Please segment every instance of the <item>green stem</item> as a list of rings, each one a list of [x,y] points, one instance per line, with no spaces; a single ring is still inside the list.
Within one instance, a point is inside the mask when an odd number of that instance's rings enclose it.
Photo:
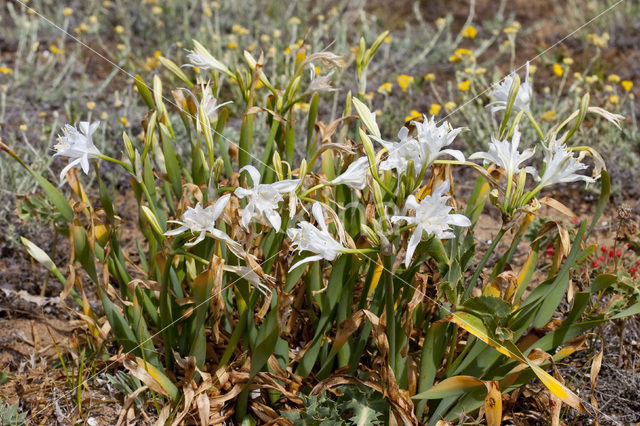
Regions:
[[[392,266],[390,256],[384,256],[383,259],[384,268],[383,275],[385,290],[385,299],[386,321],[387,335],[389,347],[389,364],[394,371],[396,371],[396,331],[394,314],[395,310],[393,282],[391,268]]]
[[[497,245],[508,229],[502,227],[497,234],[478,265],[473,275],[467,284],[467,286],[463,295],[463,301],[468,298],[477,281],[489,258],[494,251]]]
[[[133,168],[129,165],[123,162],[112,157],[107,156],[100,154],[95,154],[94,156],[100,159],[114,163],[119,165],[129,172],[129,173],[134,174]]]
[[[539,125],[533,116],[530,110],[526,108],[525,113],[527,117],[530,121],[534,127],[542,141],[546,140],[545,139],[544,133],[542,131]]]

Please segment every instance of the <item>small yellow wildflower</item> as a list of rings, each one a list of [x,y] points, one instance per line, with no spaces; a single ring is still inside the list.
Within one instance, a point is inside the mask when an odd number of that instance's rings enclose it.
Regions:
[[[616,95],[612,95],[610,96],[609,97],[609,102],[613,103],[611,104],[615,104],[619,103],[619,97]]]
[[[158,6],[154,6],[151,10],[153,14],[158,15],[162,14],[163,10],[162,7]]]
[[[279,38],[281,35],[281,31],[279,29],[275,29],[273,32],[273,38]]]
[[[126,49],[126,45],[122,43],[118,43],[116,46],[118,50],[123,51]]]
[[[45,118],[47,116],[47,112],[46,111],[42,111],[38,113],[38,117],[41,118]]]
[[[413,84],[414,80],[415,79],[411,76],[407,75],[401,75],[397,76],[397,82],[399,86],[403,92],[406,92],[410,85]]]
[[[470,88],[471,81],[467,79],[468,80],[463,81],[458,84],[458,89],[461,91],[468,91]]]
[[[64,49],[60,49],[55,45],[51,45],[49,49],[52,53],[62,55],[66,54]]]
[[[436,19],[435,23],[438,30],[442,30],[444,27],[446,23],[446,22],[445,18],[441,17]]]
[[[86,103],[86,106],[88,110],[92,111],[95,107],[96,106],[95,102],[91,101],[90,101]]]
[[[228,41],[228,45],[227,45],[230,50],[234,50],[234,49],[238,48],[238,43],[230,41],[229,43]]]
[[[124,125],[122,126],[129,127],[129,123],[127,119],[124,117],[120,117],[120,122]]]
[[[512,25],[504,29],[503,32],[508,35],[512,34],[516,34],[518,32],[518,28]]]
[[[387,44],[391,43],[392,39],[389,35],[385,37],[383,41]]]
[[[581,73],[577,72],[576,71],[573,75],[574,79],[575,79],[580,82],[584,81],[583,80],[583,77]]]
[[[479,67],[475,69],[475,74],[478,75],[482,75],[486,73],[487,69],[483,67]]]
[[[559,77],[560,77],[564,74],[564,70],[562,66],[559,64],[554,64],[553,67],[553,72]]]
[[[325,16],[322,14],[320,14],[316,16],[316,18],[319,22],[323,22],[325,20]]]
[[[265,44],[268,44],[270,41],[270,36],[267,34],[262,34],[260,37],[260,41]]]
[[[607,85],[604,86],[603,90],[606,92],[610,93],[614,91],[614,89],[612,85],[607,84]]]
[[[587,76],[585,79],[588,84],[593,84],[597,82],[598,80],[598,76],[596,75],[590,75],[592,76]]]
[[[438,115],[441,109],[442,108],[440,104],[435,103],[430,105],[429,114],[432,115]]]
[[[377,115],[375,116],[382,116],[383,113],[382,110],[378,109],[373,112]]]
[[[458,48],[450,58],[450,61],[456,63],[456,62],[460,62],[464,59],[466,58],[470,60],[472,62],[474,61],[473,54],[471,50],[463,48]]]
[[[28,129],[27,125],[23,123],[21,125],[20,123],[19,129],[24,132],[25,131]]]
[[[232,32],[233,32],[239,35],[244,35],[249,34],[249,30],[241,25],[236,24],[232,26]]]
[[[364,99],[369,102],[371,102],[372,101],[374,96],[374,92],[372,91],[369,92],[363,95]]]
[[[209,5],[205,4],[203,4],[202,7],[202,11],[206,17],[211,17],[213,13],[211,8]]]
[[[529,72],[532,76],[537,70],[537,66],[532,64],[531,64],[529,68]]]
[[[473,39],[476,37],[477,33],[477,31],[475,27],[471,26],[467,26],[462,30],[461,35],[466,38]]]
[[[390,82],[386,82],[384,83],[378,87],[377,92],[381,94],[390,94],[392,90],[393,85],[394,84]]]
[[[73,9],[69,8],[71,7],[67,7],[63,9],[63,15],[65,16],[69,16],[73,13]]]
[[[219,2],[215,1],[212,1],[211,3],[211,7],[215,9],[220,9],[221,6]]]
[[[569,66],[573,65],[574,61],[573,58],[569,57],[566,57],[562,59],[564,64]]]
[[[616,74],[610,74],[608,77],[608,81],[615,83],[619,83],[621,81],[620,77]]]
[[[589,34],[587,38],[591,43],[597,47],[603,48],[607,47],[610,36],[606,31],[602,35],[598,35],[593,33]]]
[[[415,110],[411,110],[409,115],[407,117],[406,116],[404,121],[406,122],[421,117],[421,113],[419,111]]]
[[[108,8],[112,6],[112,2],[109,0],[104,0],[103,3],[103,7]]]
[[[100,116],[101,119],[103,120],[107,120],[108,118],[109,117],[107,112],[102,112]]]
[[[114,27],[114,30],[116,34],[123,34],[125,30],[123,26],[122,25],[118,25]]]
[[[456,103],[452,101],[450,101],[446,103],[445,102],[444,106],[447,111],[451,111],[452,110],[456,107]]]
[[[301,22],[301,20],[297,17],[294,16],[290,18],[288,22],[292,25],[299,25]]]
[[[293,105],[294,110],[298,110],[302,112],[308,112],[310,107],[309,103],[300,102]]]
[[[3,66],[0,66],[0,73],[5,74],[3,75],[11,74],[13,72],[12,68]]]
[[[625,80],[621,82],[621,84],[625,91],[629,92],[632,88],[633,86],[633,82],[628,80]]]
[[[424,80],[428,82],[433,81],[435,81],[436,77],[434,73],[428,73],[424,76]]]
[[[545,121],[551,122],[552,121],[556,121],[556,111],[554,110],[548,110],[540,116],[541,119]]]

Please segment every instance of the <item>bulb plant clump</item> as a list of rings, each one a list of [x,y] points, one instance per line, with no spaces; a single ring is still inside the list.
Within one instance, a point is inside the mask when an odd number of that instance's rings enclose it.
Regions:
[[[529,110],[536,97],[529,78],[523,85],[515,72],[494,89],[486,114],[501,121],[485,152],[464,152],[457,137],[467,130],[422,114],[394,129],[380,129],[365,96],[367,68],[387,34],[383,32],[370,46],[362,38],[356,60],[355,95],[346,93],[342,117],[329,121],[322,92],[332,91],[331,74],[345,62],[331,52],[297,52],[289,82],[268,74],[263,59],[245,51],[238,66],[226,65],[195,40],[184,67],[162,56],[159,60],[184,89],[167,91],[159,74],[148,87],[140,76],[136,80],[138,92],[148,107],[140,141],[124,133],[121,159],[101,154],[93,135],[99,123],[65,125],[54,154],[70,159],[60,176],[64,191],[42,177],[5,144],[0,147],[37,179],[64,222],[72,246],[68,268],[57,267],[41,249],[29,242],[30,254],[54,271],[64,286],[62,299],[73,296],[95,340],[115,339],[122,365],[168,403],[160,414],[178,421],[193,409],[205,424],[210,418],[269,421],[303,408],[303,402],[344,385],[367,387],[384,400],[386,424],[433,424],[483,412],[488,424],[500,424],[503,396],[538,378],[553,397],[575,409],[597,415],[564,383],[546,370],[581,347],[577,340],[598,324],[638,313],[639,296],[608,273],[595,274],[590,283],[574,282],[575,271],[588,270],[596,248],[588,238],[608,199],[610,184],[603,160],[594,148],[571,144],[587,115],[598,115],[618,126],[622,117],[590,104],[586,93],[574,112],[544,134]],[[512,260],[543,203],[565,213],[570,210],[549,196],[548,189],[577,181],[602,188],[594,216],[572,228],[559,220],[546,222],[527,246],[527,260],[521,266]],[[114,203],[116,189],[100,175],[100,163],[113,162],[129,180],[138,218],[132,219]],[[498,208],[502,223],[488,246],[478,243],[477,223],[484,210]],[[475,188],[463,202],[455,191],[456,179],[475,179]],[[91,198],[79,170],[96,178],[98,201]],[[94,285],[102,305],[98,311],[87,302],[85,288]],[[538,139],[525,141],[520,129],[534,127]],[[135,227],[136,246],[126,245],[122,236]],[[545,255],[552,257],[550,268],[537,270]],[[616,304],[593,304],[614,294]],[[270,131],[254,133],[258,120]],[[383,139],[396,131],[396,140]]]

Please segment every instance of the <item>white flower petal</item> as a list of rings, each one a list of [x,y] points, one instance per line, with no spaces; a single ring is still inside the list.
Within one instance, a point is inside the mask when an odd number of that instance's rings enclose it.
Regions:
[[[239,171],[239,173],[242,173],[242,171],[247,171],[252,179],[253,187],[255,187],[260,184],[260,181],[261,177],[259,172],[255,167],[251,165],[249,165],[242,167]]]

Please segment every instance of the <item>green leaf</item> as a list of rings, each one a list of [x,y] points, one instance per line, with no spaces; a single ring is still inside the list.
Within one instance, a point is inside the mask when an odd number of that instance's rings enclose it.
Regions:
[[[593,293],[597,293],[607,289],[617,281],[618,277],[613,274],[599,274],[594,280],[591,284],[589,291]]]
[[[593,216],[592,221],[587,232],[587,235],[590,235],[598,220],[604,211],[609,200],[610,196],[611,186],[610,181],[610,177],[607,171],[603,170],[601,173],[600,182],[601,180],[601,191],[597,206]]]

